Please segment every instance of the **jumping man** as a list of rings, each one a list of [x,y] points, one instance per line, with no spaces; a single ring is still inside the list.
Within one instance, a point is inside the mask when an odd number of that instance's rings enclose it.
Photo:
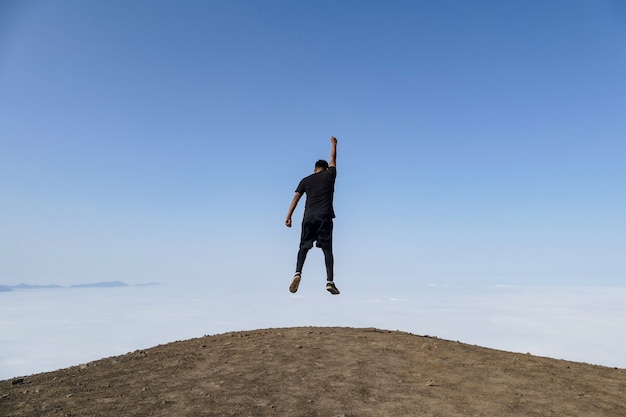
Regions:
[[[313,242],[316,242],[316,246],[322,249],[324,254],[327,277],[326,289],[333,295],[340,294],[335,285],[333,279],[334,274],[333,270],[334,260],[332,250],[332,236],[334,212],[333,205],[334,188],[336,176],[336,156],[337,138],[330,136],[331,145],[330,162],[319,160],[315,163],[314,173],[302,179],[296,190],[285,221],[287,227],[292,227],[292,215],[302,195],[306,192],[306,200],[301,232],[301,236],[297,260],[296,271],[289,289],[293,293],[297,292],[301,278],[302,269],[308,252],[313,246]]]

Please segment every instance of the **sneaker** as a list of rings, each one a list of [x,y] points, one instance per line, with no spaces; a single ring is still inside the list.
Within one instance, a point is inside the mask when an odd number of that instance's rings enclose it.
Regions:
[[[289,287],[290,292],[292,293],[296,293],[298,289],[301,278],[301,277],[300,273],[296,273],[294,276],[292,281]]]
[[[339,290],[336,287],[333,281],[327,281],[326,289],[331,293],[331,294],[336,295],[340,294]]]

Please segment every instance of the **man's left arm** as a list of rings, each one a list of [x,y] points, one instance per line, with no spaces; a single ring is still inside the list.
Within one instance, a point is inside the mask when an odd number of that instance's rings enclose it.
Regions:
[[[286,227],[291,227],[292,225],[292,216],[299,201],[302,195],[301,193],[297,192],[296,192],[293,199],[292,199],[285,222]]]

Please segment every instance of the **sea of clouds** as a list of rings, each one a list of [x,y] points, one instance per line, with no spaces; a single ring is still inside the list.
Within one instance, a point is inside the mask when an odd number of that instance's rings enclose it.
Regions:
[[[626,343],[626,286],[484,286],[480,287],[423,285],[393,293],[372,288],[344,291],[340,296],[330,296],[322,284],[315,286],[304,281],[298,294],[290,295],[285,286],[247,291],[210,287],[179,287],[172,285],[87,288],[24,289],[0,293],[0,380],[63,368],[175,341],[232,331],[301,326],[349,326],[399,330],[503,350],[614,367],[626,368],[626,355],[623,348]]]

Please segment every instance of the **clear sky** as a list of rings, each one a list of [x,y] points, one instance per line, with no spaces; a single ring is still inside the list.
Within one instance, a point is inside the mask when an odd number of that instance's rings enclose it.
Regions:
[[[299,236],[299,219],[291,230],[283,222],[297,183],[312,171],[315,160],[328,157],[331,134],[338,138],[335,239],[336,281],[340,289],[363,286],[465,283],[624,283],[626,272],[626,8],[619,0],[485,1],[24,1],[0,0],[0,284],[69,284],[99,281],[270,284],[286,290],[293,272]],[[310,253],[302,278],[324,280],[322,255]],[[302,216],[302,202],[294,217]]]

